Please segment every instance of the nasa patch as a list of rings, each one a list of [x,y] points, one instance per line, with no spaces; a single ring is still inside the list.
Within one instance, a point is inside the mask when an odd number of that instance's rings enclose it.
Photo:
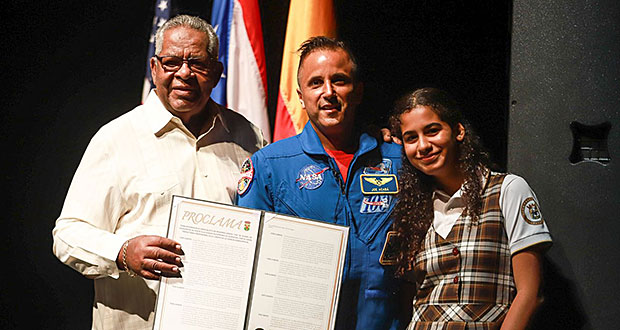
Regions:
[[[238,182],[237,191],[238,195],[242,195],[246,192],[249,187],[251,183],[253,178],[254,172],[253,164],[250,158],[246,158],[246,159],[241,166],[241,177]]]
[[[297,185],[300,190],[304,188],[311,190],[319,188],[322,184],[324,180],[324,172],[329,169],[329,167],[321,168],[313,163],[302,168],[299,172],[296,181]]]
[[[528,223],[534,225],[541,225],[544,221],[542,215],[536,202],[533,197],[527,197],[523,202],[521,206],[521,214],[524,220]]]

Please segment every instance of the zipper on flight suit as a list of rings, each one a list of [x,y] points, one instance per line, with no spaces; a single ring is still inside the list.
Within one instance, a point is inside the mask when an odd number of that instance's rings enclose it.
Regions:
[[[330,170],[340,188],[341,192],[343,196],[346,196],[346,187],[338,166],[334,159],[330,156],[328,155],[327,157]]]
[[[346,186],[336,162],[332,157],[328,155],[328,163],[331,172],[340,188],[342,196],[344,197],[342,202],[346,204],[344,213],[345,217],[345,225],[352,227],[350,228],[356,227],[352,220],[349,216],[349,211],[350,205],[348,204],[348,200],[346,192]],[[345,261],[343,276],[344,279],[348,279],[351,275],[351,259],[349,256]],[[346,246],[347,253],[350,257],[352,255],[351,244],[350,239]],[[349,232],[349,235],[352,235],[352,232]],[[340,204],[340,202],[337,203]]]

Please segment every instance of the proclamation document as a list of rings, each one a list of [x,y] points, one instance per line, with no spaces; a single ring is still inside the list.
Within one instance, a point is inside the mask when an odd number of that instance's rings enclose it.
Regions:
[[[181,270],[181,278],[162,278],[158,296],[154,329],[223,329],[238,330],[244,328],[258,235],[261,218],[261,211],[202,201],[174,196],[171,209],[168,237],[178,241],[186,254],[182,259],[184,266]]]
[[[328,330],[334,328],[348,235],[348,227],[240,207],[174,196],[171,208],[168,236],[181,244],[185,254],[180,278],[162,278],[157,301],[154,329],[217,329],[230,330],[305,329]]]
[[[303,219],[266,212],[263,219],[262,238],[250,309],[248,329],[283,330],[295,329],[314,330],[333,329],[336,318],[336,311],[345,256],[349,228],[317,221]]]

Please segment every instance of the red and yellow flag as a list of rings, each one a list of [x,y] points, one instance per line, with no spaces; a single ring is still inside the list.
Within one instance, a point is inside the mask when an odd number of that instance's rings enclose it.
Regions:
[[[301,132],[308,119],[306,112],[302,108],[296,91],[298,87],[297,80],[297,70],[299,62],[299,55],[296,51],[304,41],[313,36],[321,36],[336,37],[336,25],[333,0],[291,0],[290,5],[283,56],[276,114],[273,138],[274,142],[297,134]]]

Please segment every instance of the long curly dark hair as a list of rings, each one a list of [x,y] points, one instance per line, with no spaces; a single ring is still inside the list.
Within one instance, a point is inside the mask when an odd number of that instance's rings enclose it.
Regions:
[[[483,169],[491,166],[488,154],[480,143],[480,139],[474,132],[471,127],[463,118],[459,107],[452,97],[445,92],[435,88],[423,88],[407,94],[397,101],[390,119],[391,134],[402,139],[402,133],[400,129],[400,116],[419,106],[426,106],[436,113],[440,119],[448,124],[456,132],[460,122],[465,128],[464,140],[458,143],[458,166],[464,177],[463,196],[465,203],[465,214],[469,215],[473,225],[477,223],[482,206],[482,183]],[[398,233],[399,239],[397,243],[399,249],[397,274],[401,276],[406,272],[412,269],[416,254],[420,251],[425,237],[434,217],[432,195],[436,187],[434,178],[425,174],[413,166],[407,158],[403,149],[403,166],[399,173],[401,190],[398,195],[399,199],[392,214],[394,228]]]

